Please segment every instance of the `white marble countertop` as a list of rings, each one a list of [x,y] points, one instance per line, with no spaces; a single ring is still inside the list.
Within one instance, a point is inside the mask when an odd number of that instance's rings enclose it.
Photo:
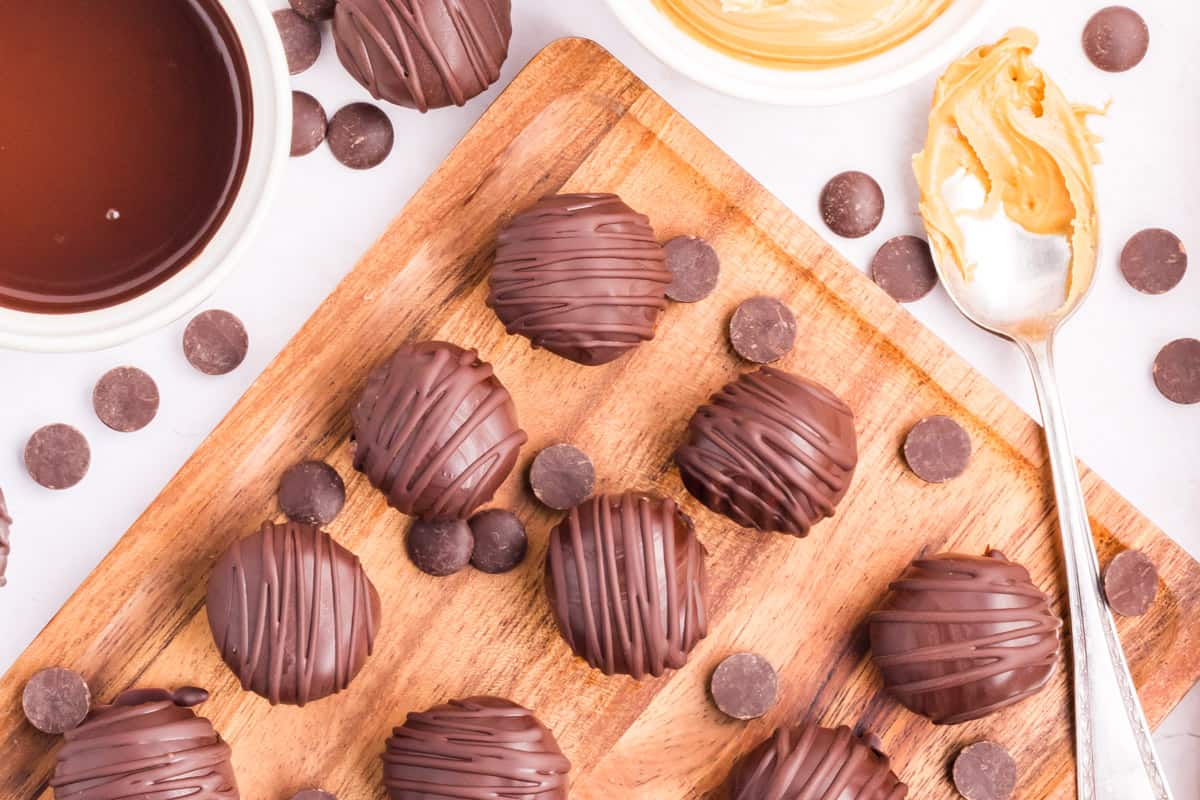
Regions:
[[[887,237],[920,231],[909,158],[922,144],[933,75],[889,96],[832,109],[774,109],[728,98],[696,86],[659,63],[622,29],[600,0],[514,0],[515,38],[501,83],[469,106],[421,115],[393,107],[398,145],[383,166],[363,174],[337,165],[327,148],[292,163],[265,230],[235,274],[207,304],[232,310],[245,321],[252,341],[248,360],[231,375],[212,379],[193,371],[179,354],[183,322],[124,346],[101,353],[50,356],[0,352],[0,454],[0,480],[15,518],[8,586],[0,591],[0,669],[8,667],[383,229],[513,75],[547,42],[564,35],[585,35],[604,44],[861,268]],[[1200,557],[1200,406],[1176,406],[1159,397],[1150,379],[1150,364],[1161,345],[1180,336],[1200,337],[1200,264],[1193,264],[1181,285],[1165,296],[1145,297],[1127,287],[1116,268],[1115,259],[1128,235],[1147,226],[1167,227],[1200,250],[1200,5],[1190,0],[1135,0],[1152,31],[1147,59],[1131,72],[1109,76],[1089,65],[1078,42],[1085,21],[1104,1],[993,0],[1001,5],[985,36],[993,39],[1013,25],[1033,27],[1043,39],[1037,58],[1076,101],[1113,104],[1109,115],[1093,123],[1104,139],[1099,177],[1103,228],[1102,261],[1093,295],[1061,337],[1058,361],[1078,454],[1193,555]],[[965,323],[940,289],[908,308],[1027,411],[1037,412],[1025,366],[1016,350]],[[886,192],[887,210],[880,228],[861,241],[838,240],[822,228],[815,205],[819,189],[832,174],[851,167],[873,174]],[[85,481],[69,491],[51,492],[34,485],[21,466],[21,452],[29,433],[43,424],[62,421],[78,426],[91,441],[94,463]],[[112,433],[95,418],[90,406],[91,385],[110,367],[128,363],[147,369],[159,383],[163,406],[154,424],[137,434]],[[1200,798],[1200,691],[1194,691],[1163,726],[1157,738],[1178,798]],[[292,81],[333,110],[366,94],[342,72],[329,40],[317,66]]]

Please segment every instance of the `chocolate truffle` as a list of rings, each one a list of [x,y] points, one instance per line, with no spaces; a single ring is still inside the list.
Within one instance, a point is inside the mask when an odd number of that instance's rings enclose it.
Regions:
[[[65,733],[65,745],[59,750],[51,783],[57,800],[142,800],[146,798],[186,797],[190,800],[238,800],[239,794],[230,760],[231,749],[214,730],[209,720],[165,698],[143,702],[141,689],[119,696],[113,705],[96,707],[81,725]]]
[[[656,325],[667,304],[665,292],[673,277],[665,265],[665,254],[646,218],[613,194],[567,194],[547,196],[513,218],[500,233],[487,301],[510,333],[528,337],[535,348],[541,347],[582,365],[605,364],[654,336]]]
[[[511,35],[511,0],[339,0],[335,10],[333,30],[338,56],[347,71],[374,97],[424,112],[453,104],[461,106],[498,80]]]
[[[548,594],[559,630],[575,654],[606,674],[626,674],[639,679],[685,665],[689,652],[707,633],[707,586],[704,548],[696,537],[692,522],[671,500],[648,494],[632,493],[593,497],[573,509],[551,532],[545,568]]]
[[[474,352],[441,341],[403,344],[389,359],[373,371],[352,413],[356,446],[353,466],[365,473],[372,484],[387,496],[389,504],[403,513],[429,519],[464,519],[492,496],[514,466],[527,436],[520,428],[512,399],[488,363],[481,361]]]
[[[217,563],[210,578],[207,595],[207,615],[212,634],[223,659],[237,675],[243,687],[268,699],[272,703],[305,704],[345,689],[371,654],[381,615],[379,596],[356,556],[315,527],[298,523],[275,524],[266,522],[259,532],[236,542]]]
[[[939,724],[953,724],[980,718],[1037,693],[1050,679],[1058,662],[1060,621],[1050,608],[1047,596],[1032,583],[1026,568],[1007,560],[1003,554],[993,549],[984,557],[950,554],[916,559],[893,584],[881,608],[869,616],[869,631],[873,660],[883,673],[885,686],[901,704]]]
[[[737,763],[730,777],[730,800],[797,800],[801,798],[818,800],[904,800],[908,790],[891,769],[889,760],[874,743],[865,741],[845,726],[832,729],[806,723],[793,728],[781,727],[771,737]]]
[[[421,713],[409,713],[404,725],[394,728],[383,755],[385,787],[391,800],[475,800],[483,798],[519,798],[530,800],[567,800],[569,762],[561,751],[552,733],[527,709],[508,700],[484,696],[452,701]]]
[[[805,537],[813,525],[831,515],[847,491],[858,459],[853,414],[849,407],[831,392],[815,382],[769,367],[742,376],[712,397],[709,404],[700,408],[690,422],[685,443],[674,453],[685,487],[710,509],[745,527]]]

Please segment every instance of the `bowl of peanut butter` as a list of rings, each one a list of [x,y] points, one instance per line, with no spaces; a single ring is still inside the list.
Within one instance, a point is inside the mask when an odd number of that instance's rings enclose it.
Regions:
[[[886,93],[934,71],[966,49],[980,31],[997,0],[607,0],[611,8],[627,28],[662,61],[700,83],[727,94],[766,103],[785,105],[832,105]]]

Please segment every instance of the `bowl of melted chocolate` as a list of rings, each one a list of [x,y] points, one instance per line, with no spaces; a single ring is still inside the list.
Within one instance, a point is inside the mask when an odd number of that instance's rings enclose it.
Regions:
[[[197,306],[231,270],[260,222],[287,158],[291,126],[287,68],[272,18],[260,0],[48,0],[9,4],[0,31],[0,107],[5,108],[5,123],[0,126],[0,347],[52,351],[94,349],[110,346],[164,325]]]

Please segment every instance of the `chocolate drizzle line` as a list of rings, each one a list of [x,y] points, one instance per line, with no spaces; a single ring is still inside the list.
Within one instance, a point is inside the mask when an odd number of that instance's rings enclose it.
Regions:
[[[852,734],[848,727],[825,728],[810,723],[793,728],[779,727],[772,737],[743,759],[735,768],[732,779],[732,800],[904,800],[908,790],[892,771],[888,757]]]
[[[687,440],[674,455],[687,489],[709,508],[746,527],[805,536],[816,522],[830,516],[847,491],[857,460],[853,413],[846,404],[821,385],[770,367],[744,375],[726,386],[695,414],[689,424]]]
[[[380,619],[380,600],[357,557],[315,527],[298,523],[273,524],[267,521],[259,532],[235,543],[217,563],[209,585],[207,607],[209,623],[223,659],[237,675],[243,687],[261,695],[274,704],[282,702],[300,705],[345,689],[371,654]]]
[[[624,673],[639,679],[685,665],[689,651],[707,634],[706,552],[694,533],[692,522],[671,500],[640,493],[593,497],[571,511],[551,532],[546,564],[547,590],[560,631],[576,655],[607,674]]]
[[[938,723],[951,724],[979,718],[1034,694],[1048,682],[1058,661],[1060,620],[1050,609],[1047,596],[1031,583],[1027,569],[1008,561],[1000,551],[990,550],[986,557],[946,554],[917,560],[889,587],[892,593],[882,608],[869,616],[873,660],[882,671],[886,687],[901,703]]]
[[[461,106],[499,79],[511,32],[509,0],[338,0],[334,31],[340,57],[347,70],[375,97],[424,111],[451,103]]]
[[[239,796],[230,760],[231,749],[214,730],[209,720],[167,699],[139,704],[117,704],[95,708],[84,724],[64,734],[65,744],[59,752],[51,784],[56,800],[141,800],[145,798],[187,798],[191,800],[238,800]]]
[[[392,357],[369,375],[367,385],[352,412],[356,444],[354,466],[365,473],[372,484],[387,496],[389,504],[404,513],[428,519],[465,519],[480,505],[489,500],[511,471],[528,436],[518,427],[516,411],[508,392],[495,376],[491,365],[479,360],[476,353],[441,341],[402,345]]]
[[[640,343],[653,338],[659,317],[666,306],[665,291],[673,276],[665,267],[665,254],[645,216],[637,213],[613,194],[566,194],[548,196],[515,217],[500,233],[487,303],[494,309],[509,333],[528,337],[535,348],[542,347],[581,364],[596,365],[609,362]]]
[[[10,549],[10,534],[12,519],[8,511],[3,492],[0,489],[0,587],[6,586],[7,582],[5,575]]]
[[[421,800],[429,798],[457,800],[567,800],[567,774],[571,766],[552,735],[530,711],[510,701],[494,697],[475,697],[440,705],[421,713],[410,713],[404,725],[395,728],[384,753],[384,783],[392,800]]]

